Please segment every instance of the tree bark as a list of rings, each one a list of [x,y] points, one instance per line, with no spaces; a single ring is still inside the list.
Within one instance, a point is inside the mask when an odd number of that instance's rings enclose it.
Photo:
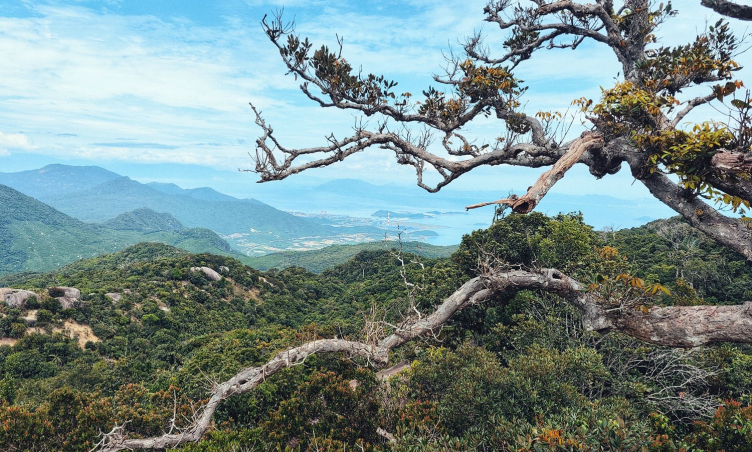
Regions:
[[[602,135],[592,132],[584,132],[581,137],[573,141],[567,152],[560,158],[556,162],[551,169],[543,173],[537,180],[528,190],[526,194],[521,197],[508,198],[496,201],[477,204],[466,207],[466,210],[473,209],[493,204],[503,204],[511,206],[514,212],[521,213],[530,213],[539,203],[547,193],[565,174],[575,163],[577,163],[585,152],[604,147],[604,140]]]
[[[652,308],[646,313],[639,311],[624,313],[613,321],[615,330],[644,341],[666,346],[691,348],[697,346],[723,342],[752,343],[752,302],[747,302],[742,305],[728,306],[705,306]]]
[[[752,172],[752,155],[730,151],[724,149],[719,151],[712,156],[711,163],[713,168],[722,172],[736,174]]]
[[[725,16],[748,21],[752,20],[752,6],[741,5],[727,0],[702,0],[701,4],[711,9],[720,14]]]

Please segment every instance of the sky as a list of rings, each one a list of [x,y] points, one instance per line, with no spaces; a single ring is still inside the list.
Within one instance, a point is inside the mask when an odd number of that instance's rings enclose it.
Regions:
[[[489,24],[482,23],[484,0],[337,1],[181,0],[0,0],[0,172],[37,168],[48,162],[100,165],[114,170],[162,163],[161,181],[180,180],[180,166],[164,163],[200,165],[224,172],[253,167],[249,155],[260,132],[248,103],[259,107],[279,138],[289,147],[321,146],[329,134],[346,137],[355,121],[353,113],[321,108],[311,103],[298,89],[299,82],[288,75],[276,49],[263,34],[260,19],[284,7],[284,18],[295,21],[298,33],[309,37],[316,45],[334,46],[338,35],[344,39],[344,55],[350,63],[399,82],[398,91],[418,93],[433,84],[431,75],[441,73],[445,55],[476,29],[486,32],[490,48],[497,48],[503,36]],[[576,51],[543,51],[515,72],[530,88],[524,99],[527,112],[566,109],[574,97],[598,98],[601,86],[611,86],[620,68],[608,48],[588,43]],[[372,183],[414,184],[414,170],[395,164],[393,155],[377,149],[284,183],[355,177]],[[597,182],[584,167],[575,167],[553,190],[571,194],[609,194],[626,199],[650,196],[626,171]],[[451,184],[461,190],[525,189],[545,170],[503,167],[479,169]],[[680,15],[661,28],[662,44],[671,45],[685,41],[719,18],[696,1],[684,0],[673,2]],[[491,119],[478,121],[469,131],[481,143],[499,134],[499,124]],[[752,67],[752,51],[736,58],[741,64]],[[732,20],[732,28],[743,33],[748,24]],[[182,186],[211,185],[196,177]],[[243,173],[249,185],[256,180],[254,174]],[[701,120],[718,114],[708,109]],[[741,80],[752,71],[745,69],[738,74]]]

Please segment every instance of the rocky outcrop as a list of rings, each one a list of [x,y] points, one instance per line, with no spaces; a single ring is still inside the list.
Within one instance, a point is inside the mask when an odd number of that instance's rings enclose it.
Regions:
[[[37,297],[37,294],[31,291],[19,289],[5,288],[0,288],[0,300],[5,301],[8,306],[14,308],[24,309],[27,300],[32,297]]]
[[[212,269],[208,267],[191,267],[190,270],[194,272],[199,271],[203,272],[210,280],[214,281],[218,281],[222,279],[222,277],[219,273]]]
[[[118,293],[107,293],[104,295],[111,299],[113,303],[115,303],[119,302],[122,298],[122,294]]]
[[[66,309],[73,308],[75,303],[79,302],[81,298],[81,294],[79,289],[72,287],[54,287],[48,289],[48,292],[51,297],[56,298],[60,302],[62,309]]]

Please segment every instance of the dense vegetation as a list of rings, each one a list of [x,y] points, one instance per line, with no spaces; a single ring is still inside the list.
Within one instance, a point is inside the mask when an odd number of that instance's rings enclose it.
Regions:
[[[490,265],[561,268],[597,290],[623,291],[624,281],[658,283],[667,289],[645,299],[645,304],[725,303],[751,295],[752,270],[738,257],[691,231],[680,239],[684,226],[673,220],[613,233],[596,233],[573,214],[550,218],[537,214],[505,217],[488,229],[468,235],[452,258],[431,260],[381,251],[363,251],[344,264],[317,275],[297,267],[261,273],[230,257],[187,253],[165,245],[141,244],[117,253],[77,262],[53,273],[7,276],[0,284],[33,289],[40,295],[24,310],[3,308],[0,331],[12,345],[0,345],[0,450],[89,451],[98,440],[98,434],[124,422],[132,434],[151,435],[188,425],[213,381],[222,381],[244,366],[262,364],[278,350],[319,337],[356,337],[403,316],[412,292],[417,308],[426,312],[470,276]],[[364,362],[317,355],[268,379],[254,391],[228,400],[215,416],[215,427],[200,444],[184,446],[187,451],[317,450],[430,451],[468,450],[551,451],[747,451],[752,445],[752,349],[745,346],[714,346],[687,352],[649,346],[618,334],[600,335],[582,330],[576,310],[551,295],[522,290],[490,305],[463,310],[438,334],[395,351],[392,362],[409,362],[409,368],[384,382]],[[75,285],[85,295],[75,307],[63,310],[46,288]],[[89,326],[96,337],[82,344],[55,330],[70,325]],[[207,266],[224,276],[217,282],[190,268]],[[409,292],[400,274],[423,289]],[[45,334],[23,334],[32,327]]]
[[[362,251],[395,250],[400,249],[404,252],[416,254],[426,258],[443,258],[448,257],[456,250],[458,246],[439,246],[418,242],[411,242],[399,243],[395,241],[384,241],[380,242],[369,242],[352,245],[332,245],[319,250],[303,251],[287,251],[269,254],[264,256],[243,259],[246,264],[260,270],[281,269],[294,266],[303,268],[314,273],[318,273],[344,263]]]

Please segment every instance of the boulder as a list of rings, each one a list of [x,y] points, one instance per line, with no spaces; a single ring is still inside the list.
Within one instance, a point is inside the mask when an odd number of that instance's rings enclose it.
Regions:
[[[107,293],[104,295],[111,299],[113,303],[117,303],[118,302],[122,299],[122,295],[119,293]]]
[[[76,288],[70,287],[56,287],[48,289],[49,294],[60,302],[62,309],[66,309],[74,307],[74,304],[80,301],[81,295],[80,290]]]
[[[206,267],[191,267],[191,269],[190,270],[194,272],[199,271],[203,272],[210,280],[214,281],[218,281],[222,279],[222,276],[214,270],[210,268]]]
[[[31,291],[19,289],[5,288],[0,288],[0,299],[5,302],[9,307],[14,308],[24,309],[27,300],[32,297],[37,297],[37,294]]]

